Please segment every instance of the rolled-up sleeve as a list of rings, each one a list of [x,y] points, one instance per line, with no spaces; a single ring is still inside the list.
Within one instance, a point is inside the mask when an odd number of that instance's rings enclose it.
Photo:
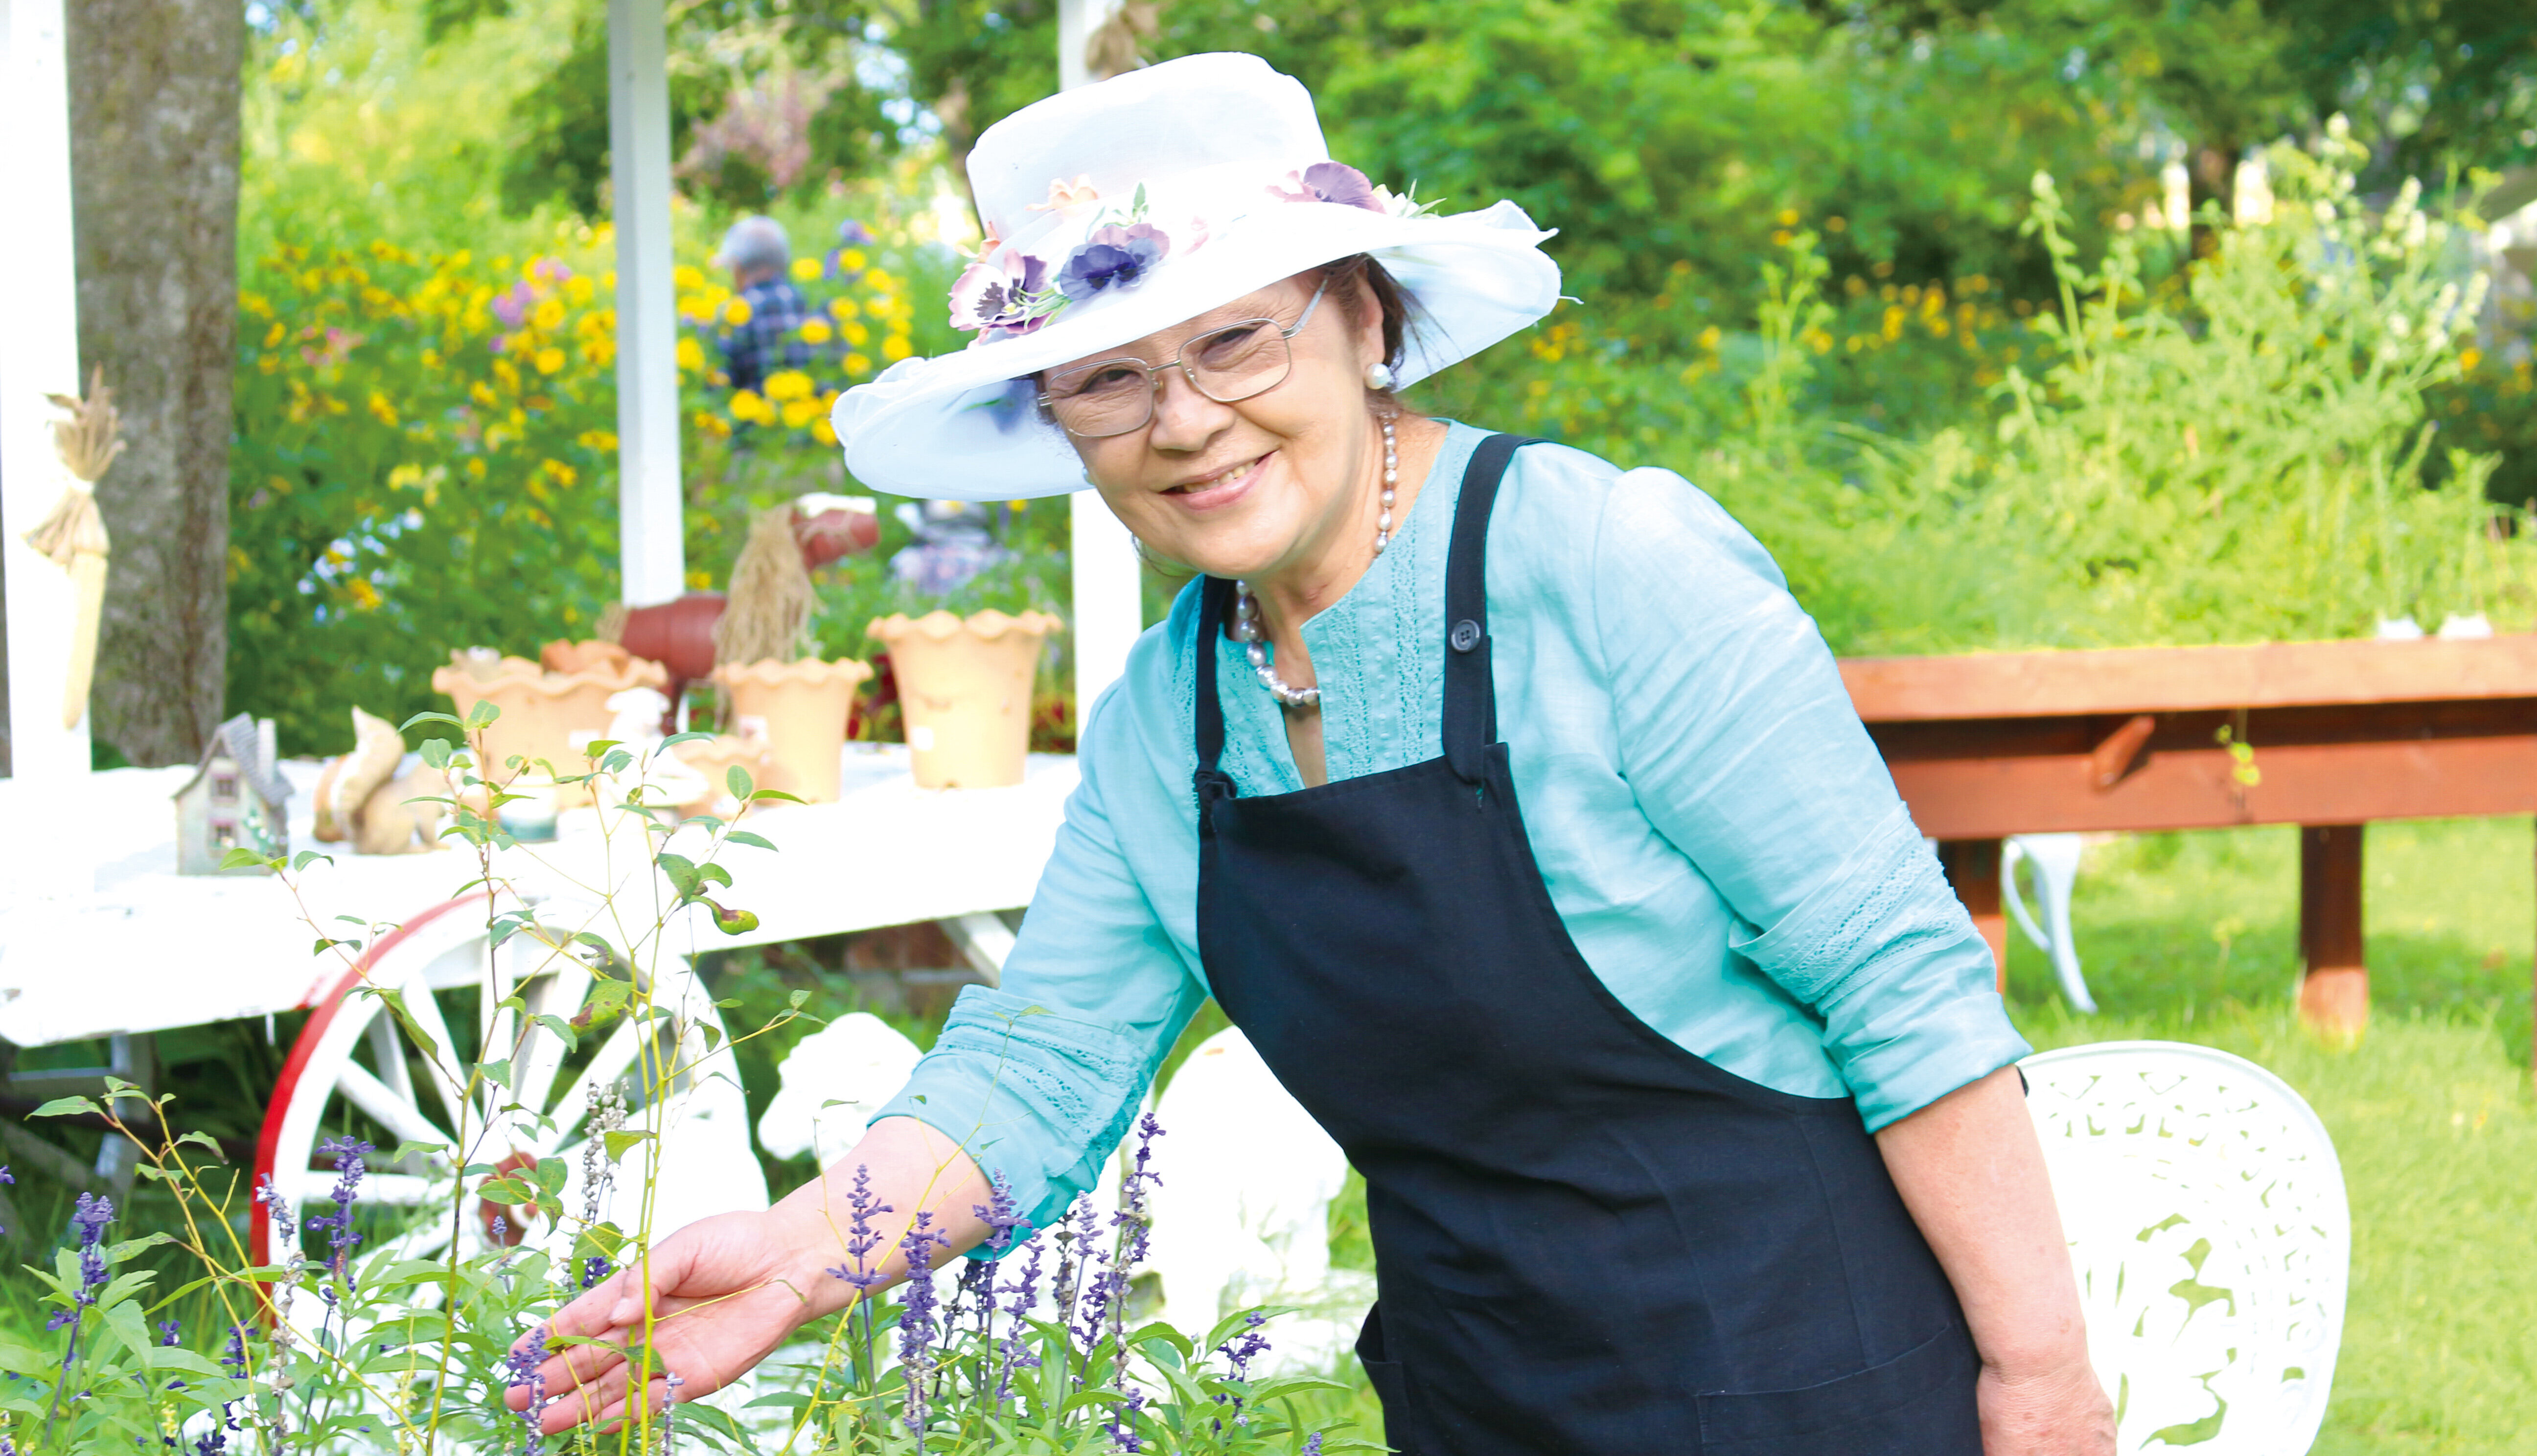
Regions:
[[[2026,1053],[1995,989],[1992,957],[1913,824],[1843,685],[1830,652],[1762,547],[1712,500],[1672,472],[1641,470],[1615,480],[1596,531],[1593,594],[1596,635],[1610,683],[1623,770],[1648,819],[1700,869],[1741,922],[1729,944],[1823,1020],[1825,1045],[1873,1131]]]
[[[934,1049],[920,1062],[906,1088],[875,1117],[911,1116],[959,1143],[984,1171],[1005,1176],[1033,1226],[1046,1229],[1098,1178],[1101,1166],[1129,1127],[1155,1070],[1206,993],[1162,926],[1123,854],[1102,791],[1104,765],[1134,773],[1138,745],[1121,739],[1130,715],[1116,712],[1116,686],[1086,719],[1082,741],[1104,745],[1079,757],[1083,780],[1068,802],[1065,821],[997,988],[969,987],[959,997]]]

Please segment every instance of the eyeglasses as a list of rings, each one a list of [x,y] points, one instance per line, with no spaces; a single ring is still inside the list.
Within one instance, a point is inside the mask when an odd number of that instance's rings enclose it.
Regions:
[[[1069,433],[1079,438],[1102,438],[1133,432],[1148,423],[1164,371],[1178,366],[1199,393],[1218,403],[1232,403],[1258,396],[1283,382],[1291,368],[1290,341],[1308,325],[1331,282],[1327,276],[1294,325],[1282,328],[1274,318],[1257,318],[1228,325],[1188,341],[1177,357],[1157,365],[1133,357],[1103,360],[1050,376],[1038,400]]]

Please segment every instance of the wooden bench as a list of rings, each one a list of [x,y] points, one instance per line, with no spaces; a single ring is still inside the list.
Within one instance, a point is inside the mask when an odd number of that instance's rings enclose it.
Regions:
[[[2362,826],[2374,819],[2537,814],[2537,635],[2471,640],[2355,641],[1844,660],[1843,679],[1922,832],[1936,841],[1951,880],[2004,966],[2005,934],[1999,880],[2003,837],[2054,831],[2156,831],[2271,823],[2301,824],[2301,1012],[2315,1028],[2350,1037],[2366,1024],[2369,998],[2363,932]]]

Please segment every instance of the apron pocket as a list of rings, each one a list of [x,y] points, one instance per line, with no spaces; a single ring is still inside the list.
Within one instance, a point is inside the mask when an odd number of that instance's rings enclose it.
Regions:
[[[1385,1428],[1383,1440],[1399,1456],[1422,1456],[1422,1446],[1416,1437],[1417,1424],[1413,1415],[1405,1369],[1398,1361],[1388,1360],[1381,1322],[1381,1310],[1379,1301],[1367,1314],[1354,1351],[1383,1408]]]
[[[1967,1333],[1953,1326],[1886,1363],[1810,1387],[1769,1392],[1703,1394],[1698,1399],[1704,1448],[1754,1456],[1833,1451],[1834,1447],[1791,1439],[1844,1431],[1872,1423],[1880,1429],[1844,1438],[1838,1449],[1846,1456],[1878,1456],[1882,1453],[1979,1456],[1981,1445],[1974,1388],[1980,1365]]]

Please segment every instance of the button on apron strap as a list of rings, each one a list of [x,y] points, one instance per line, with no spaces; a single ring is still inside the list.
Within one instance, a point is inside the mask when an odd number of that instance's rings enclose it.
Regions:
[[[1447,648],[1442,712],[1443,748],[1456,775],[1466,783],[1479,784],[1486,776],[1486,752],[1498,737],[1486,608],[1485,544],[1489,520],[1501,478],[1515,451],[1536,439],[1502,433],[1491,435],[1475,449],[1462,482],[1447,571],[1446,594]]]

